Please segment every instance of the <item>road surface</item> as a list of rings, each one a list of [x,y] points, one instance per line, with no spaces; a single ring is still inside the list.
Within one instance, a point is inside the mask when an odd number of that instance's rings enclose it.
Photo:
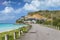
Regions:
[[[32,26],[31,30],[22,37],[23,38],[21,38],[17,40],[60,40],[60,31],[58,30],[57,30],[50,28],[43,26],[45,25],[37,24],[32,24]]]

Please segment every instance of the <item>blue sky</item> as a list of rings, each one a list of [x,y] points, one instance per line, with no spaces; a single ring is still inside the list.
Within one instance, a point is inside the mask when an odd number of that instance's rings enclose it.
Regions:
[[[60,0],[0,0],[0,23],[15,23],[16,20],[22,16],[28,15],[26,14],[29,12],[42,10],[60,10]]]

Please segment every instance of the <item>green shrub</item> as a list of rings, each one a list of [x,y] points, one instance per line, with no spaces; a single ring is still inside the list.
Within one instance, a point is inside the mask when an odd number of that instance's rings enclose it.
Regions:
[[[44,23],[44,20],[37,20],[36,23],[40,24]]]
[[[24,32],[24,33],[28,31],[26,27],[24,27],[20,29]]]
[[[4,35],[3,38],[2,36],[0,40],[5,40],[5,39]]]
[[[8,35],[8,40],[14,40],[13,35]]]
[[[45,21],[44,24],[51,25],[51,21]]]

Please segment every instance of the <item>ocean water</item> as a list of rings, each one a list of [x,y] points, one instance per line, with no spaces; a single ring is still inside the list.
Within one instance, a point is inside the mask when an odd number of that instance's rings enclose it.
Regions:
[[[23,24],[0,24],[0,33],[3,32],[4,32],[17,29],[27,25]]]

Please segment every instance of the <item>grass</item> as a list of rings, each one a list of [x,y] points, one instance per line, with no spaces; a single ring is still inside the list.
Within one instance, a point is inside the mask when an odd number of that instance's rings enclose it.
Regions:
[[[60,30],[60,27],[49,25],[42,24],[46,27],[53,28],[53,29]]]
[[[14,37],[14,32],[16,32],[16,39],[20,38],[19,37],[18,33],[19,33],[20,30],[22,30],[24,34],[25,33],[32,27],[28,26],[30,27],[24,27],[14,30],[6,32],[0,33],[0,40],[4,40],[6,38],[4,37],[6,33],[8,36],[8,40],[14,40],[13,35]]]
[[[8,35],[8,39],[10,40],[14,40],[13,39],[14,32],[17,32],[18,35],[19,30],[17,29],[15,30],[14,30],[7,32],[0,33],[0,40],[4,40],[5,38],[4,37],[6,33]]]
[[[55,29],[60,30],[60,27],[54,26],[49,25],[48,27]]]

